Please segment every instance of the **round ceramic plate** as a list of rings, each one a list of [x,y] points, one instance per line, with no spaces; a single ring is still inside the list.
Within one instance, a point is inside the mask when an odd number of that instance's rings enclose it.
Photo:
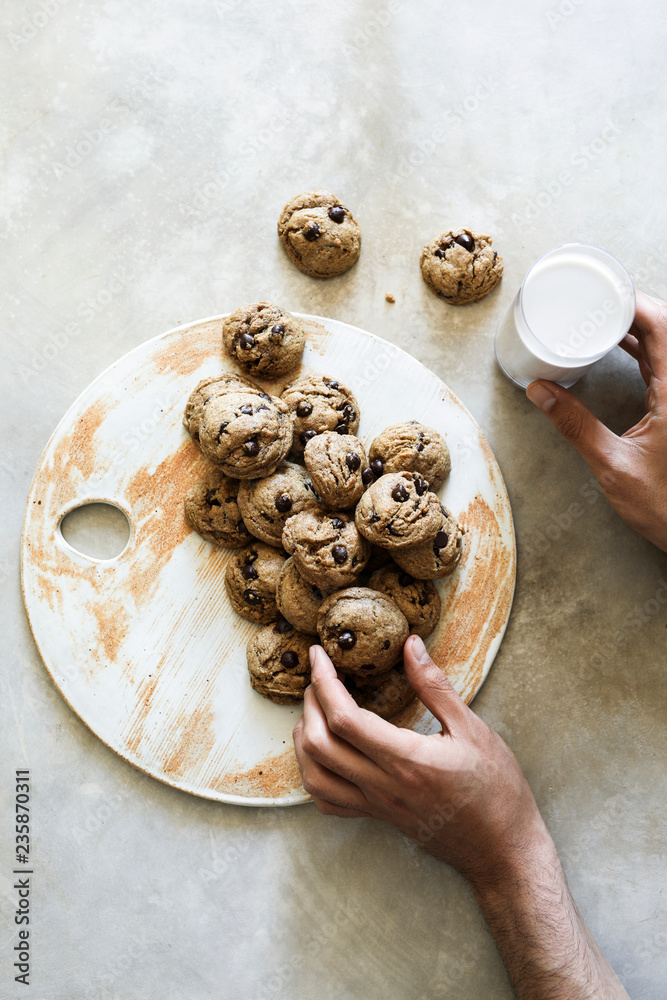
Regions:
[[[223,581],[229,551],[212,546],[188,528],[183,515],[183,499],[188,487],[210,468],[181,424],[185,402],[199,379],[234,367],[220,355],[221,316],[172,330],[136,348],[109,368],[86,389],[62,419],[42,455],[29,493],[22,540],[22,578],[25,606],[37,647],[53,680],[72,709],[103,742],[139,769],[179,789],[212,799],[246,805],[287,805],[305,801],[290,734],[301,709],[270,704],[249,687],[244,647],[257,627],[237,616],[228,602]],[[515,546],[510,504],[498,465],[474,419],[441,380],[405,352],[366,332],[337,321],[304,316],[309,334],[301,371],[332,375],[355,391],[361,410],[360,436],[366,444],[387,425],[415,418],[444,432],[452,455],[452,472],[440,495],[466,530],[463,559],[453,576],[438,583],[443,601],[442,621],[427,645],[463,697],[470,702],[487,675],[502,638],[510,611],[515,579]],[[115,559],[99,560],[82,555],[66,542],[60,527],[63,517],[77,506],[104,500],[124,510],[131,527],[127,548]],[[425,733],[439,728],[428,711],[416,701],[394,721]],[[269,392],[279,393],[289,379],[265,384]]]

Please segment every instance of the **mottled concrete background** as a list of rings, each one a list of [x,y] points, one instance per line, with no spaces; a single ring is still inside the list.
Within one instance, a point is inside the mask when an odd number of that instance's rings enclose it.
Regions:
[[[452,387],[484,427],[505,476],[516,516],[519,562],[515,607],[504,644],[474,708],[509,741],[525,768],[560,850],[576,900],[633,998],[659,999],[666,981],[664,876],[666,557],[630,531],[601,499],[584,464],[494,365],[491,343],[496,324],[532,260],[554,244],[575,240],[597,243],[620,256],[642,288],[667,297],[665,173],[664,12],[657,0],[553,0],[463,3],[397,0],[230,0],[131,4],[125,0],[14,0],[3,8],[3,308],[2,607],[7,621],[1,695],[2,801],[11,807],[15,767],[32,769],[34,860],[31,995],[42,998],[312,998],[508,998],[512,994],[499,958],[464,881],[392,831],[373,822],[324,819],[310,806],[279,811],[225,807],[179,793],[135,772],[93,737],[53,688],[34,648],[22,608],[18,563],[24,500],[34,467],[52,430],[78,393],[110,363],[146,339],[176,325],[265,296],[295,310],[335,317],[382,335],[420,358]],[[352,207],[363,229],[362,259],[348,275],[325,283],[309,279],[290,265],[276,241],[275,220],[288,196],[310,187],[330,188]],[[457,310],[438,300],[419,279],[418,251],[438,231],[460,223],[491,234],[506,263],[503,284],[482,303]],[[576,390],[615,430],[623,431],[642,414],[642,384],[632,361],[615,351]],[[2,899],[0,994],[25,995],[13,978],[12,815],[3,807],[0,828]]]

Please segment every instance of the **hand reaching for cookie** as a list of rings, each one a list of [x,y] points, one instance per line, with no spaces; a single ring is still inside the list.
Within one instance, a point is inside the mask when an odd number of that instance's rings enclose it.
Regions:
[[[569,391],[549,381],[533,381],[526,391],[529,399],[543,411],[562,435],[574,445],[595,475],[609,503],[628,524],[663,550],[667,552],[667,305],[638,291],[636,313],[633,325],[620,345],[637,361],[646,386],[645,403],[647,413],[637,424],[619,437],[602,424],[580,400]]]
[[[395,726],[356,706],[321,646],[311,646],[312,682],[305,692],[304,713],[294,729],[295,749],[304,784],[320,811],[346,817],[371,817],[389,822],[433,855],[457,868],[470,882],[501,951],[519,998],[628,997],[593,940],[571,898],[558,856],[518,762],[505,743],[468,708],[427,653],[420,637],[410,636],[404,647],[405,670],[414,689],[442,726],[441,732],[427,737]]]

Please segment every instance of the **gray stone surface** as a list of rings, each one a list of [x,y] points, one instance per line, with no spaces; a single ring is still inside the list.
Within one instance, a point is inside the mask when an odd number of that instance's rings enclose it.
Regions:
[[[511,987],[470,892],[458,876],[379,823],[322,818],[310,805],[286,810],[243,809],[195,799],[140,775],[93,737],[52,686],[31,640],[21,601],[18,561],[23,505],[33,469],[53,427],[81,390],[110,363],[144,340],[176,325],[260,298],[353,323],[397,343],[437,372],[466,403],[487,433],[507,480],[516,520],[519,556],[516,602],[503,647],[474,708],[507,739],[521,760],[560,850],[580,909],[633,997],[658,1000],[665,984],[665,607],[655,599],[667,577],[667,557],[627,529],[594,489],[584,463],[493,365],[493,329],[531,262],[549,247],[572,240],[594,242],[619,255],[645,290],[667,297],[663,7],[655,0],[591,0],[490,3],[225,0],[203,4],[17,0],[3,9],[4,189],[2,226],[3,408],[1,588],[6,640],[0,698],[3,802],[9,802],[14,768],[30,767],[34,786],[33,993],[42,998],[352,998],[511,997]],[[345,276],[323,283],[304,276],[289,263],[276,240],[275,220],[288,197],[312,187],[330,188],[352,207],[364,233],[360,262]],[[491,233],[506,262],[502,286],[478,305],[455,309],[438,300],[422,283],[417,260],[423,243],[452,224]],[[642,413],[642,385],[633,363],[618,351],[597,366],[576,391],[618,432]],[[0,995],[24,995],[13,979],[12,817],[4,807],[0,827],[2,904]]]

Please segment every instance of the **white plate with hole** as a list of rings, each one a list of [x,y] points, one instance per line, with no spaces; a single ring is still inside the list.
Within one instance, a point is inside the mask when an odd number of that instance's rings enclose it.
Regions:
[[[139,346],[105,371],[83,392],[57,426],[39,462],[28,497],[22,540],[22,582],[25,606],[35,642],[52,679],[72,709],[102,741],[137,768],[179,789],[212,799],[246,805],[287,805],[305,801],[290,735],[301,709],[271,704],[249,687],[244,646],[258,627],[236,616],[227,600],[223,580],[228,551],[214,547],[189,529],[183,517],[183,498],[189,486],[210,468],[181,425],[186,399],[199,378],[234,368],[220,351],[221,316],[174,329]],[[443,382],[408,354],[369,333],[334,320],[305,317],[309,336],[300,372],[321,372],[339,380],[355,391],[361,410],[360,438],[367,444],[385,426],[415,417],[445,434],[452,457],[452,472],[440,495],[466,529],[462,562],[454,575],[438,584],[443,601],[443,618],[427,645],[464,698],[470,702],[486,677],[501,641],[510,612],[515,578],[515,541],[509,500],[496,460],[474,419]],[[74,549],[61,533],[61,522],[68,512],[92,502],[107,502],[124,512],[131,528],[127,545],[114,559],[95,559]],[[429,712],[418,701],[404,711],[396,723],[426,733],[438,728]],[[269,392],[280,392],[286,380],[265,384]]]

